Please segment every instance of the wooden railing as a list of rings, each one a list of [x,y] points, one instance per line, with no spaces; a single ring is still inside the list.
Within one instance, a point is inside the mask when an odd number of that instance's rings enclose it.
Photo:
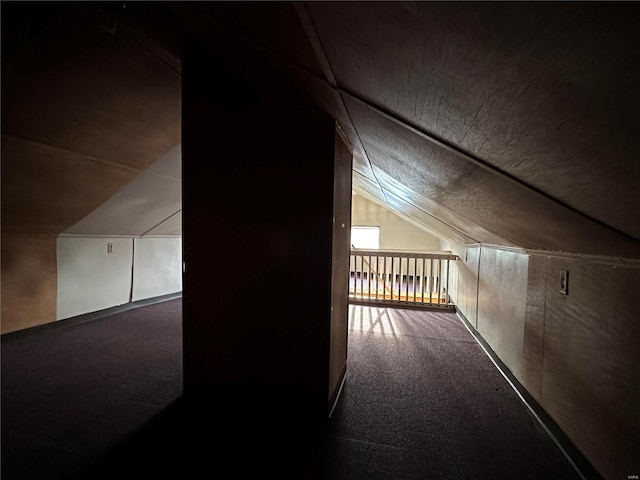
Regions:
[[[351,303],[391,304],[401,306],[410,305],[450,309],[454,308],[449,296],[449,284],[450,262],[457,260],[457,256],[449,254],[436,254],[394,251],[364,250],[352,248],[350,254],[350,274],[349,295]]]

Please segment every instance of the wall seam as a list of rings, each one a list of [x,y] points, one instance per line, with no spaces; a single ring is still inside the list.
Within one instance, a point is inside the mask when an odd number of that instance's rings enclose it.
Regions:
[[[539,381],[538,398],[540,399],[540,403],[542,403],[542,396],[543,374],[544,369],[545,349],[546,318],[547,308],[548,281],[549,271],[549,257],[546,258],[545,283],[544,295],[543,314],[542,335],[541,358],[539,377]]]
[[[132,237],[132,250],[131,271],[131,280],[129,298],[129,303],[133,303],[134,278],[135,268],[135,254],[136,250],[135,247],[136,239]]]
[[[476,300],[475,323],[475,327],[478,331],[479,308],[479,290],[480,282],[480,267],[482,251],[482,247],[479,247],[478,260],[477,272],[476,295]]]

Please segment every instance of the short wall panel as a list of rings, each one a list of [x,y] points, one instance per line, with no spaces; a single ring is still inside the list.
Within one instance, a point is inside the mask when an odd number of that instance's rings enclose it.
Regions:
[[[58,237],[57,242],[57,280],[58,284],[57,299],[57,320],[63,319],[123,304],[130,301],[133,239],[127,238],[87,237]]]
[[[458,250],[452,252],[460,257],[455,263],[457,267],[458,277],[456,296],[456,304],[458,311],[477,329],[478,277],[481,248],[477,247],[469,248],[462,247]]]
[[[523,361],[520,381],[534,398],[539,402],[542,364],[543,360],[545,309],[546,305],[545,298],[547,279],[548,258],[543,256],[529,256],[526,307],[523,346]]]
[[[142,238],[135,241],[133,288],[133,301],[179,292],[182,290],[182,238]]]
[[[523,341],[525,328],[528,264],[528,256],[524,254],[493,249],[483,248],[480,261],[480,268],[478,294],[478,330],[490,346],[516,376],[521,379],[523,364]]]

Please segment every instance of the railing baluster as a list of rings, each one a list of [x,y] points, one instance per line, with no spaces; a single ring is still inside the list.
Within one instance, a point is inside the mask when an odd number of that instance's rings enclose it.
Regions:
[[[353,276],[353,295],[355,299],[356,289],[356,273],[357,269],[356,264],[355,254],[350,257],[353,258],[353,270],[352,268]],[[351,281],[350,283],[350,290],[351,288]]]
[[[386,253],[383,257],[383,263],[382,268],[383,272],[382,277],[383,281],[382,288],[382,300],[386,300],[387,298],[388,286],[387,277],[388,273],[387,258]]]
[[[378,300],[379,280],[380,271],[379,264],[379,256],[376,255],[376,266],[375,289],[376,287],[375,299]]]
[[[358,263],[357,265],[358,259],[358,253],[354,254],[354,297],[356,298],[358,297],[357,293],[358,279]]]
[[[387,264],[387,258],[386,254],[383,258],[384,260],[384,264],[383,268],[384,272],[384,278],[383,276],[384,281],[383,286],[384,290],[383,291],[383,299],[386,300],[387,290],[388,273]]]
[[[361,263],[360,282],[360,295],[361,299],[364,299],[364,255],[361,255]]]
[[[438,291],[438,305],[440,305],[441,301],[441,281],[442,271],[441,264],[442,260],[438,258],[438,281],[437,285]]]
[[[407,262],[406,269],[406,290],[405,288],[406,299],[405,297],[406,302],[409,302],[409,273],[410,269],[409,264],[409,257],[406,257]]]
[[[399,265],[398,286],[398,299],[401,303],[402,301],[402,297],[401,299],[402,291],[403,272],[402,267],[402,258],[400,255],[398,259],[399,261]]]
[[[448,306],[450,303],[449,282],[449,272],[450,260],[446,259],[446,280],[445,298],[445,302]]]
[[[412,284],[413,288],[413,303],[416,303],[416,283],[418,280],[418,260],[417,258],[413,260],[413,280]]]
[[[429,304],[432,304],[433,296],[433,279],[434,281],[433,272],[433,259],[434,258],[430,259],[429,280]]]
[[[371,271],[370,256],[368,256],[368,260],[366,260],[366,270],[367,268],[365,280],[366,279],[365,285],[367,285],[367,288],[365,297],[366,299],[370,299],[370,290],[369,286]]]
[[[420,302],[424,304],[424,300],[425,280],[425,275],[426,271],[425,268],[426,260],[424,257],[422,260],[422,268],[421,287],[421,299],[423,300]]]
[[[398,277],[398,301],[401,302],[402,300],[401,296],[402,292],[402,258],[400,255],[398,258],[398,270],[399,268]]]
[[[394,300],[393,295],[394,291],[395,279],[395,267],[394,269],[395,258],[393,255],[391,258],[391,301],[393,301]]]
[[[412,298],[409,296],[410,290],[411,272],[411,258],[407,256],[407,302],[411,301],[412,302],[413,301],[409,299]]]
[[[352,248],[349,258],[350,267],[349,298],[368,303],[383,303],[388,302],[403,305],[407,304],[446,307],[453,305],[449,294],[451,267],[450,260],[456,260],[455,255],[428,254],[404,252],[395,253],[373,250],[359,250]]]

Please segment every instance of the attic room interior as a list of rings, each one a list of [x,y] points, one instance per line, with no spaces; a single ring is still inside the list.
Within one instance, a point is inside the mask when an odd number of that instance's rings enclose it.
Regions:
[[[295,473],[291,478],[435,478],[515,478],[563,478],[602,479],[639,478],[640,302],[640,173],[639,150],[640,4],[635,2],[1,2],[2,54],[1,219],[2,471],[3,478],[109,478],[133,463],[141,475],[220,464],[231,465],[241,448],[252,453],[232,465],[283,467],[275,459],[288,449],[289,469],[309,453],[309,469],[335,463],[331,476]],[[355,305],[349,295],[351,225],[376,226],[391,225],[379,237],[379,250],[403,249],[449,256],[446,295],[452,310]],[[376,398],[385,391],[399,402],[389,417],[420,419],[424,426],[393,427],[376,418]],[[79,447],[89,459],[102,453],[107,438],[124,445],[83,477],[64,476],[80,464]],[[324,432],[333,413],[354,415],[328,437],[336,441],[330,456],[307,435]],[[395,335],[366,337],[382,350],[366,354],[360,328],[377,322]],[[390,363],[371,371],[385,357],[419,361],[411,379]],[[433,402],[416,412],[410,386],[424,384]],[[466,393],[443,394],[462,372],[476,377]],[[441,329],[450,326],[457,352],[446,362]],[[224,440],[215,457],[196,431]],[[440,446],[427,462],[413,440]],[[365,377],[373,380],[376,394],[355,391]],[[511,412],[532,434],[509,429]],[[388,392],[402,377],[407,395]],[[447,429],[459,423],[463,430],[456,441]],[[413,340],[428,349],[398,348]],[[126,429],[143,423],[148,426],[131,436]],[[423,320],[435,327],[427,334],[417,326]],[[124,346],[121,331],[136,341]],[[145,362],[134,360],[154,348]]]

